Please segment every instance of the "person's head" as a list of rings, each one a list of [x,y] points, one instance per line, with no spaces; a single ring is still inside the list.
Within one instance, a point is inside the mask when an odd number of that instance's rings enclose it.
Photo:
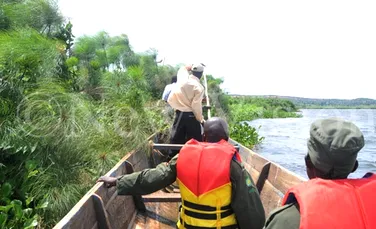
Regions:
[[[310,137],[307,142],[308,152],[305,158],[307,174],[310,179],[317,178],[315,177],[326,179],[344,179],[348,177],[348,175],[356,170],[358,166],[357,157],[358,152],[364,147],[364,138],[362,133],[356,125],[348,121],[337,118],[330,118],[326,119],[319,119],[312,123],[310,129]]]
[[[217,117],[213,117],[209,119],[204,123],[204,141],[213,143],[218,142],[222,140],[224,140],[228,141],[229,137],[229,134],[228,125],[224,119]]]
[[[191,71],[192,75],[193,75],[200,79],[202,77],[204,69],[204,65],[202,64],[194,64],[193,66],[192,64]]]
[[[171,84],[174,83],[178,82],[177,81],[177,76],[176,75],[172,77],[171,80]]]

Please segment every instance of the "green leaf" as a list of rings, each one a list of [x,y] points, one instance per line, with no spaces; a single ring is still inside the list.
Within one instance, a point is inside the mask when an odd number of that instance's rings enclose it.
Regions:
[[[36,218],[30,218],[32,219],[28,219],[24,224],[24,227],[22,228],[26,229],[35,228],[38,224],[38,222]]]
[[[12,190],[12,186],[8,183],[4,183],[1,188],[1,196],[4,197],[9,197],[11,194]]]
[[[27,177],[28,178],[35,176],[36,176],[36,174],[40,171],[36,170],[32,170],[34,171],[30,171]]]
[[[15,152],[17,153],[21,151],[23,149],[22,145],[21,147],[18,147]]]
[[[79,61],[77,57],[71,57],[67,59],[66,62],[67,66],[69,67],[73,67],[77,65],[78,65],[78,63]]]
[[[13,200],[11,203],[13,206],[16,218],[18,219],[22,219],[23,214],[22,209],[22,202],[19,200]]]
[[[7,214],[1,213],[0,211],[0,228],[5,228],[5,225],[7,221]]]
[[[35,150],[38,144],[39,143],[35,143],[33,147],[32,145],[31,152],[32,154]]]
[[[36,208],[34,209],[40,209],[47,208],[49,203],[47,202],[49,201],[45,201],[45,202],[38,204]]]
[[[34,197],[33,196],[29,196],[26,200],[26,206],[30,206],[29,205],[34,199]]]
[[[8,205],[4,206],[0,206],[0,212],[6,213],[14,206],[12,205]]]
[[[26,82],[30,80],[30,78],[29,77],[25,77],[21,79]]]
[[[0,201],[8,205],[9,203],[10,205],[11,200],[7,197],[1,197]]]
[[[26,218],[30,218],[32,216],[33,210],[32,208],[27,208],[22,210],[23,214],[25,217]]]
[[[12,201],[11,200],[11,204],[15,206],[15,205],[20,206],[22,206],[22,201],[16,199]]]

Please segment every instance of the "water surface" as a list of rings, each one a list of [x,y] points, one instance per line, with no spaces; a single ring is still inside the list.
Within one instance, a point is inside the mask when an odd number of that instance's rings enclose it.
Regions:
[[[304,157],[307,152],[307,140],[309,137],[309,132],[310,124],[315,120],[319,118],[336,117],[340,117],[353,122],[358,126],[363,133],[365,138],[365,146],[358,154],[359,167],[357,171],[349,176],[353,178],[362,176],[367,172],[372,171],[376,173],[376,110],[368,109],[301,109],[303,118],[271,119],[261,119],[248,122],[253,126],[257,128],[261,125],[259,133],[266,138],[261,145],[255,149],[256,151],[270,160],[277,163],[286,168],[306,178]]]

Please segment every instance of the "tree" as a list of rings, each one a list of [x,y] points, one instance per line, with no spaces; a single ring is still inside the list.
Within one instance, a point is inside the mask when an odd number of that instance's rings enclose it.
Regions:
[[[55,67],[56,67],[59,56],[58,50],[55,48],[59,45],[55,41],[47,39],[31,29],[19,30],[0,34],[0,75],[3,81],[7,81],[16,86],[25,87],[26,90],[29,84],[32,88],[32,84],[37,82],[39,78],[47,77],[53,75],[56,71]]]
[[[12,1],[9,3],[3,3],[2,7],[5,14],[9,19],[11,23],[10,24],[12,28],[30,27],[47,36],[51,36],[54,32],[58,31],[60,27],[63,22],[63,16],[59,13],[57,3],[53,1],[49,0],[34,0],[32,1],[24,0],[22,1]]]

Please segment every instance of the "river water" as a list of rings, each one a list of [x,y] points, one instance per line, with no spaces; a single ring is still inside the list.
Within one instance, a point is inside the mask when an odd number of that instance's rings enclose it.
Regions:
[[[357,125],[363,133],[365,138],[365,145],[358,155],[359,166],[356,172],[352,173],[349,177],[354,178],[363,176],[367,172],[371,171],[376,172],[376,110],[368,109],[301,109],[302,118],[270,119],[260,119],[249,122],[251,126],[258,128],[260,125],[259,134],[265,137],[263,143],[256,147],[255,151],[270,160],[306,178],[307,178],[305,168],[304,157],[307,152],[307,140],[309,137],[310,124],[315,120],[320,118],[339,117],[351,121]]]

